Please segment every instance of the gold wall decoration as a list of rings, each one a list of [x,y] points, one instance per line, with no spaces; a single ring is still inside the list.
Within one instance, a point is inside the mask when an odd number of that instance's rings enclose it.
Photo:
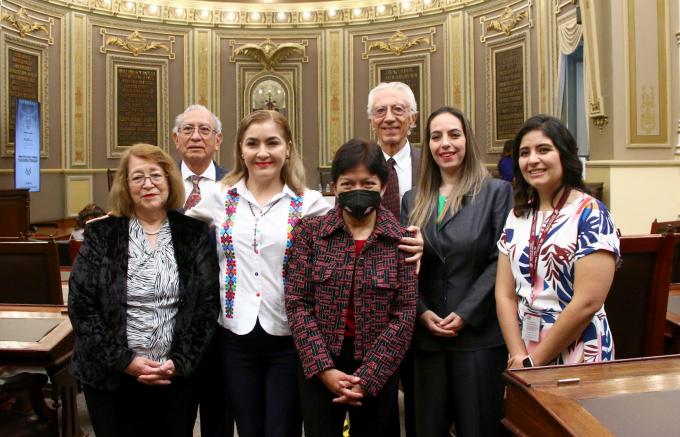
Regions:
[[[327,122],[323,123],[321,127],[327,129],[326,135],[322,137],[327,139],[319,149],[319,166],[324,167],[330,167],[331,162],[335,152],[343,142],[343,139],[347,137],[345,133],[344,104],[344,96],[345,84],[343,80],[344,75],[343,66],[343,50],[342,31],[328,31],[327,54],[328,69],[326,72],[328,88],[323,90],[321,99],[326,106]]]
[[[608,117],[604,115],[601,115],[597,116],[592,116],[591,119],[593,123],[599,130],[600,134],[603,134],[604,130],[604,129],[608,124]]]
[[[488,32],[493,31],[505,33],[507,35],[511,35],[512,31],[517,25],[520,22],[528,16],[527,10],[517,13],[514,12],[507,6],[503,13],[499,19],[493,20],[486,23],[486,31]]]
[[[123,52],[130,53],[135,56],[142,54],[167,57],[170,59],[175,59],[175,54],[173,50],[173,45],[175,40],[175,36],[165,36],[164,39],[158,39],[152,40],[144,37],[137,29],[128,34],[117,34],[109,30],[101,28],[100,33],[102,36],[102,44],[100,48],[100,53],[115,52]]]
[[[533,27],[533,22],[530,12],[534,2],[530,0],[525,1],[517,1],[504,7],[501,11],[494,12],[495,15],[484,16],[480,17],[481,32],[480,41],[484,43],[491,38],[497,38],[511,36],[513,32],[518,31],[527,27]]]
[[[290,42],[277,44],[273,42],[270,38],[266,38],[262,43],[246,43],[234,48],[231,41],[232,49],[232,54],[229,59],[233,63],[235,58],[242,55],[255,60],[259,63],[265,71],[272,71],[281,62],[286,59],[297,55],[302,57],[304,62],[309,62],[306,53],[306,48],[307,42],[299,43],[294,43]]]
[[[82,167],[91,164],[91,143],[89,133],[90,119],[87,115],[91,104],[90,93],[91,74],[87,74],[89,59],[87,55],[89,51],[88,24],[88,17],[84,14],[75,13],[69,17],[70,41],[70,75],[69,79],[70,85],[70,112],[71,120],[69,124],[69,154],[71,167]]]
[[[362,54],[362,59],[369,59],[369,57],[376,54],[370,52],[376,49],[381,51],[380,55],[393,55],[400,56],[404,53],[419,51],[423,51],[436,52],[437,49],[434,43],[434,36],[437,28],[431,27],[425,31],[409,31],[408,34],[399,30],[387,38],[382,37],[374,38],[367,36],[363,36],[361,40],[364,46],[364,50]]]
[[[641,101],[640,108],[641,112],[640,119],[640,126],[646,135],[650,135],[657,127],[655,109],[655,87],[650,85],[650,86],[641,86]]]
[[[652,1],[628,0],[626,9],[628,24],[627,42],[628,56],[628,80],[627,87],[629,95],[629,129],[630,147],[655,148],[671,147],[670,134],[670,101],[669,65],[666,47],[667,36],[666,29],[666,18],[668,2],[661,0]]]
[[[52,45],[53,41],[51,33],[51,28],[54,20],[51,18],[41,20],[36,17],[30,17],[25,8],[22,7],[14,13],[8,12],[2,12],[0,21],[3,21],[7,23],[17,31],[23,37],[29,35],[37,37],[41,37],[40,32],[44,33],[45,36],[43,37],[47,39],[48,44]]]
[[[586,89],[588,106],[588,117],[594,120],[597,117],[606,116],[602,91],[601,76],[600,71],[605,68],[606,60],[600,57],[600,46],[602,42],[598,37],[597,15],[604,13],[604,2],[588,0],[581,0],[583,27],[584,51],[584,64],[587,83]]]
[[[213,51],[212,46],[212,31],[205,29],[196,29],[193,34],[194,48],[195,46],[194,57],[194,94],[196,102],[207,107],[212,107],[212,99],[211,90],[213,89],[212,85],[213,60],[212,55]]]
[[[421,44],[431,44],[430,38],[426,36],[421,36],[411,39],[401,31],[398,31],[391,36],[387,41],[379,41],[369,44],[367,51],[371,51],[373,49],[377,49],[392,53],[398,56],[402,54],[406,50],[414,46]]]

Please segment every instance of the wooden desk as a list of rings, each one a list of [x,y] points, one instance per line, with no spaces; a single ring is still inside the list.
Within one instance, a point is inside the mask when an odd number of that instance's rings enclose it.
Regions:
[[[680,401],[680,355],[615,361],[605,363],[507,370],[504,375],[508,382],[506,406],[506,416],[503,420],[504,425],[515,434],[521,436],[592,436],[677,435],[680,425],[680,417],[677,413],[677,406]]]
[[[45,368],[53,386],[52,398],[55,406],[55,415],[60,405],[62,409],[60,435],[70,437],[83,435],[78,422],[76,398],[77,391],[75,379],[68,373],[67,367],[73,351],[74,341],[74,335],[65,305],[0,305],[0,320],[11,321],[18,319],[22,321],[36,319],[62,319],[55,327],[36,341],[22,341],[0,340],[0,365],[32,366]]]
[[[680,284],[671,284],[669,292],[668,309],[666,315],[666,323],[665,336],[671,341],[670,352],[676,354],[680,353],[680,308]]]

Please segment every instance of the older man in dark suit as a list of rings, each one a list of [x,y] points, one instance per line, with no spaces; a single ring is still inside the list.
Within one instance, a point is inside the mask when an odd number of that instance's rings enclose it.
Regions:
[[[399,82],[379,83],[369,92],[367,110],[369,121],[390,169],[390,176],[383,202],[398,218],[401,197],[415,185],[417,168],[420,155],[420,150],[411,146],[408,136],[415,125],[418,113],[416,100],[412,91],[406,84]]]
[[[180,168],[185,188],[186,197],[183,210],[190,209],[200,201],[201,193],[206,192],[226,174],[226,170],[214,161],[214,155],[223,141],[221,120],[203,105],[193,104],[176,117],[172,135],[177,149],[181,157]],[[224,385],[217,381],[224,372],[214,367],[219,361],[217,356],[220,352],[211,344],[206,353],[198,370],[198,385],[197,390],[200,403],[201,437],[233,437],[234,423],[226,393],[222,392]]]
[[[370,91],[368,97],[367,112],[371,127],[383,152],[389,168],[389,176],[386,190],[383,196],[383,205],[399,218],[401,199],[405,193],[415,186],[420,154],[420,150],[412,147],[407,137],[415,125],[418,113],[416,99],[409,86],[400,82],[381,83]],[[413,397],[412,357],[410,353],[404,358],[400,371],[401,381],[404,394],[406,436],[411,437],[415,436]],[[394,403],[389,435],[396,437],[400,436],[398,404]]]

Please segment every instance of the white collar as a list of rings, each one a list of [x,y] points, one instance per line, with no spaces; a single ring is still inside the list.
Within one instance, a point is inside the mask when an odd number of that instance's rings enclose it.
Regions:
[[[238,194],[253,204],[258,206],[258,203],[252,193],[248,189],[245,182],[245,179],[240,179],[233,187],[237,192]],[[272,197],[267,204],[271,204],[272,202],[276,201],[281,198],[287,196],[291,198],[295,197],[296,195],[290,187],[286,184],[284,184],[283,189]]]
[[[211,162],[207,169],[200,175],[203,178],[211,180],[216,182],[216,171],[215,166],[213,162]],[[180,166],[181,170],[182,180],[186,180],[195,175],[189,168],[183,160]]]
[[[391,156],[383,151],[384,156],[386,161],[390,159],[390,158],[394,158],[396,167],[402,169],[410,168],[410,164],[411,150],[410,142],[407,140],[404,146],[401,150],[398,151],[395,155]]]

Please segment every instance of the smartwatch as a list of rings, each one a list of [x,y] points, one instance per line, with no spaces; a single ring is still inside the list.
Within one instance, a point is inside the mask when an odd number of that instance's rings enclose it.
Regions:
[[[525,357],[522,363],[524,368],[527,368],[534,367],[534,364],[530,356],[528,355],[529,356]]]

